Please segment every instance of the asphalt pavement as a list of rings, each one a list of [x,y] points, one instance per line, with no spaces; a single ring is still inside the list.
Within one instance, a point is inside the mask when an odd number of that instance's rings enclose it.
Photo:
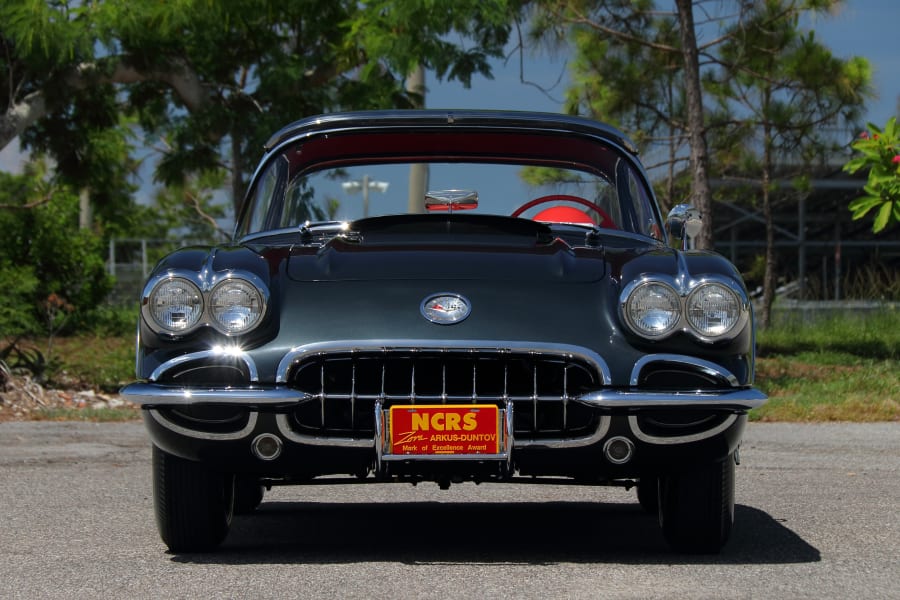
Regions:
[[[631,490],[572,486],[464,484],[442,491],[434,484],[321,485],[273,489],[255,514],[236,518],[227,540],[218,553],[178,555],[168,553],[156,533],[152,509],[149,443],[140,424],[20,423],[0,423],[0,598],[438,598],[900,598],[900,424],[751,424],[746,433],[737,474],[736,529],[721,556],[676,555],[666,547],[654,518],[642,513]]]

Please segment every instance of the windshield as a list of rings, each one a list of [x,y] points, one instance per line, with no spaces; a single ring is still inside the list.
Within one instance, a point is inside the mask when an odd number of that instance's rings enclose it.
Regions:
[[[238,236],[270,231],[278,231],[321,222],[350,222],[370,217],[416,213],[461,212],[522,218],[553,224],[570,224],[631,232],[659,238],[658,214],[644,179],[628,160],[599,144],[565,139],[561,136],[483,135],[371,135],[341,136],[288,145],[269,159],[255,180],[238,229]]]

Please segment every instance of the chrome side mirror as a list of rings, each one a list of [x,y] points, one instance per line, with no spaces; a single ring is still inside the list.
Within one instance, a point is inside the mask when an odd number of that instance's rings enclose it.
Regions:
[[[672,208],[666,219],[666,229],[668,236],[670,246],[684,250],[694,249],[694,239],[700,233],[702,226],[702,215],[699,210],[688,204],[679,204]]]

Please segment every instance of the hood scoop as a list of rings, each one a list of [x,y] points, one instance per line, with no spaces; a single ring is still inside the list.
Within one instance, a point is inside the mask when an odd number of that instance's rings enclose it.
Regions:
[[[482,245],[529,246],[550,244],[554,238],[549,226],[525,219],[490,215],[468,215],[449,212],[444,214],[419,214],[384,216],[359,220],[351,223],[343,239],[365,245],[429,244],[440,245],[457,244],[470,245],[477,244]]]

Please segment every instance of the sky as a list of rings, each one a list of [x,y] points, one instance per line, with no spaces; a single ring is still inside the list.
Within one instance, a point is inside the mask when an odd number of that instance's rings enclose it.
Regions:
[[[820,17],[802,25],[814,30],[817,38],[830,48],[835,55],[842,58],[861,56],[869,60],[873,69],[873,86],[877,97],[869,101],[865,120],[882,125],[891,117],[898,114],[898,97],[900,93],[900,49],[897,44],[900,19],[900,0],[846,0],[837,15]],[[524,78],[551,90],[549,96],[531,85],[523,85],[520,80],[518,55],[508,61],[494,61],[494,79],[476,78],[468,91],[457,82],[442,83],[432,77],[425,83],[428,90],[426,105],[430,108],[473,108],[547,111],[560,113],[566,86],[566,56],[534,58],[526,55],[524,67]]]
[[[897,28],[900,21],[900,0],[846,0],[838,14],[818,19],[807,24],[826,45],[839,57],[863,56],[872,63],[875,98],[869,101],[865,120],[882,126],[890,116],[898,115],[898,97],[900,93],[900,51],[897,47]],[[525,56],[523,79],[533,82],[550,91],[544,92],[534,85],[522,84],[520,77],[520,64],[518,54],[507,61],[497,60],[493,63],[494,78],[475,77],[469,90],[456,82],[439,82],[430,72],[426,77],[426,105],[430,108],[477,108],[560,112],[567,83],[567,56]],[[22,159],[15,142],[0,152],[0,170],[18,172]]]

